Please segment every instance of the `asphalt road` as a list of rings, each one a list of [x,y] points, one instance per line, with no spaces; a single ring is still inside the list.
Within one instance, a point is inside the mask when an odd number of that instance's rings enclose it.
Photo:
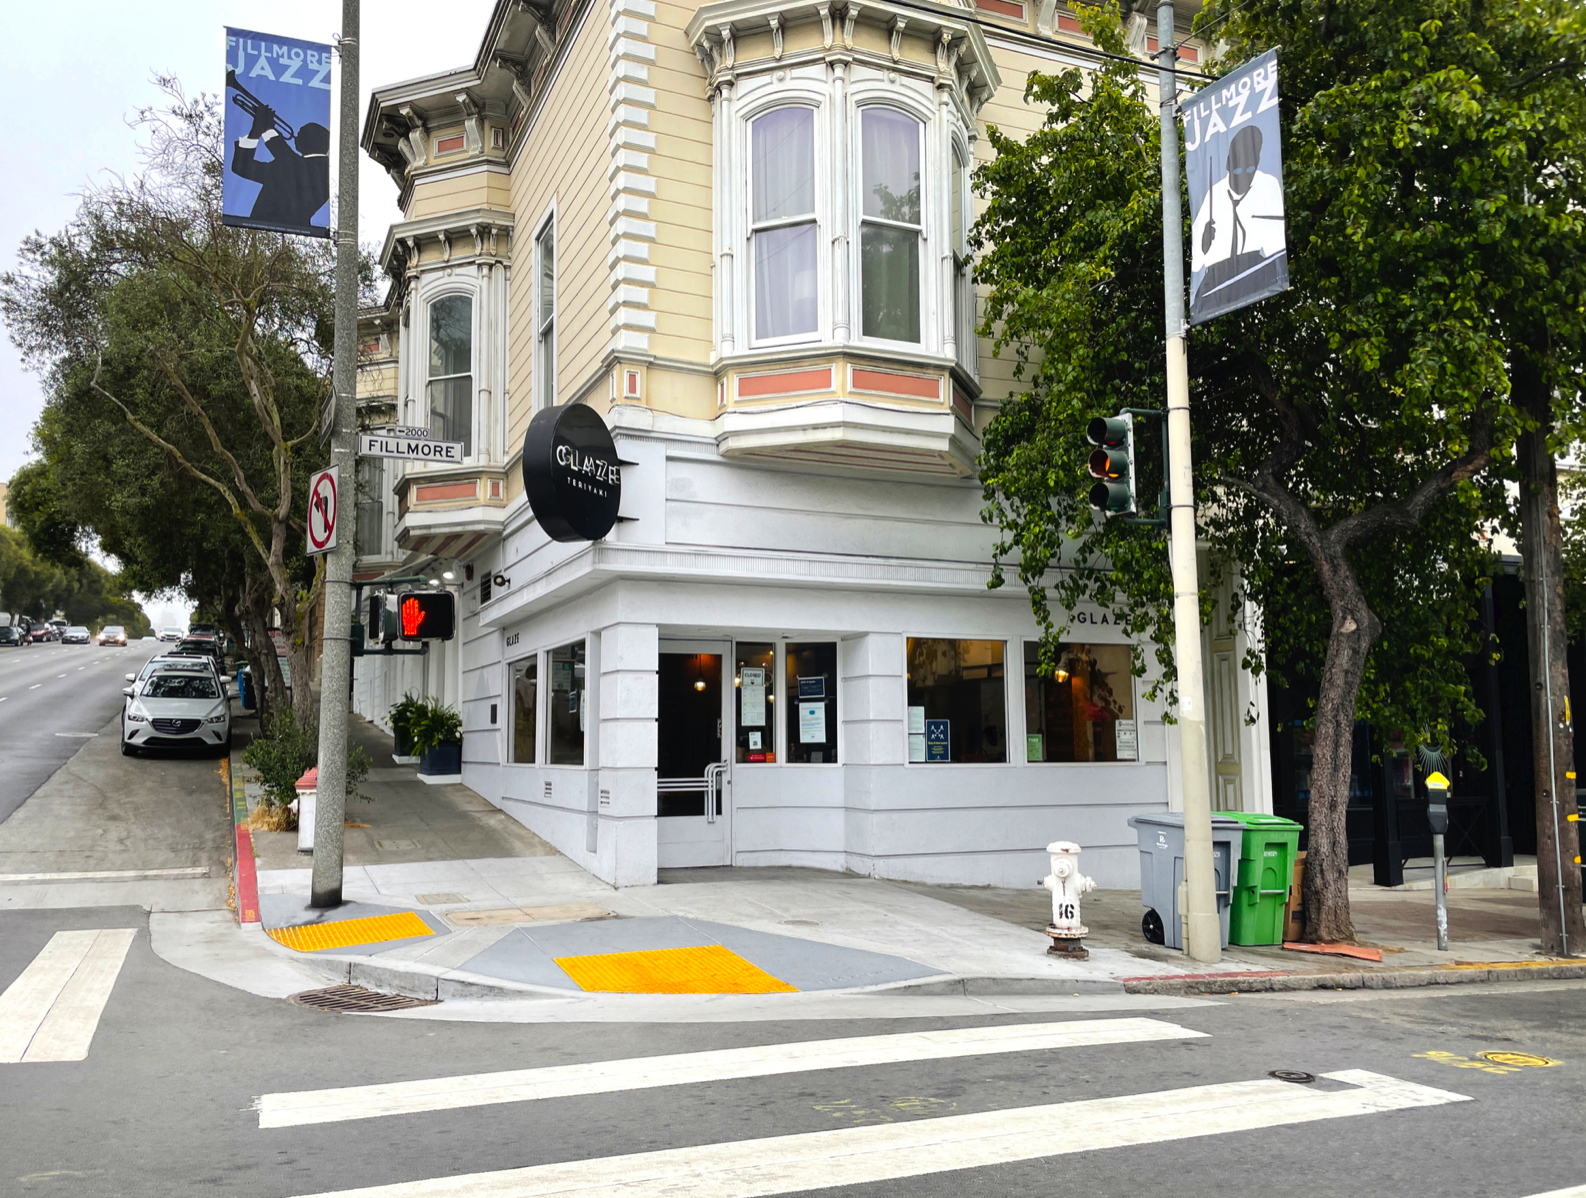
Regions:
[[[124,674],[136,671],[160,649],[159,643],[136,641],[123,648],[51,643],[0,649],[0,821],[4,820],[93,735],[122,709]]]
[[[1231,1198],[1479,1195],[1519,1198],[1579,1184],[1586,1176],[1586,1024],[1586,986],[1570,983],[1445,988],[1378,995],[1253,996],[1147,1015],[1210,1034],[1204,1038],[890,1064],[379,1117],[331,1124],[261,1129],[253,1101],[267,1093],[757,1045],[986,1024],[990,1019],[929,1019],[645,1026],[480,1024],[332,1014],[252,997],[179,971],[153,955],[140,908],[101,908],[0,914],[0,986],[8,985],[59,929],[95,927],[138,929],[85,1061],[0,1065],[0,1191],[8,1195],[151,1196],[230,1194],[280,1198],[559,1162],[590,1162],[624,1154],[847,1128],[891,1127],[981,1112],[1262,1079],[1272,1070],[1369,1070],[1463,1095],[1468,1101],[1098,1151],[851,1186],[839,1160],[819,1192],[863,1198],[1056,1193],[1093,1196],[1165,1194]],[[1538,1054],[1561,1063],[1497,1073],[1461,1066],[1494,1049]],[[687,1185],[633,1192],[730,1195],[742,1189]],[[475,1191],[497,1198],[550,1191],[506,1187]],[[1165,1116],[1190,1128],[1196,1115]]]

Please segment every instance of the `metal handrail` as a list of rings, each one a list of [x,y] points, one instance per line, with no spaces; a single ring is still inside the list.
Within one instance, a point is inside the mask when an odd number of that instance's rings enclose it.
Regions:
[[[718,804],[722,796],[722,790],[730,762],[724,760],[707,766],[702,778],[658,779],[657,790],[661,793],[688,793],[704,791],[706,795],[705,813],[708,824],[716,822]]]

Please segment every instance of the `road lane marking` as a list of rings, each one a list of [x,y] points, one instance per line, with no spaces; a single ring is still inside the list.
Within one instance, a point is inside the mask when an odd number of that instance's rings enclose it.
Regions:
[[[70,733],[58,732],[53,735],[63,738],[80,738],[84,739],[97,737],[98,733],[88,732],[90,733]]]
[[[29,690],[34,689],[38,689],[43,684],[34,684],[28,688]]]
[[[0,1063],[85,1060],[101,1015],[135,935],[135,929],[91,929],[58,932],[0,997]]]
[[[168,878],[188,878],[209,877],[209,867],[167,867],[159,868],[127,870],[0,874],[0,883],[21,883],[83,881],[105,881]]]
[[[312,1198],[544,1198],[551,1195],[601,1195],[610,1198],[656,1198],[686,1194],[691,1198],[755,1198],[907,1178],[1113,1148],[1135,1146],[1466,1101],[1469,1097],[1362,1070],[1346,1070],[1323,1075],[1352,1088],[1327,1091],[1266,1079],[878,1125],[704,1145],[321,1193]]]
[[[1586,1198],[1586,1185],[1580,1185],[1528,1196],[1528,1198]]]
[[[264,1094],[256,1103],[262,1129],[505,1103],[833,1069],[1067,1048],[1206,1037],[1204,1033],[1163,1021],[1139,1017],[955,1029],[791,1043],[627,1059],[311,1091]]]

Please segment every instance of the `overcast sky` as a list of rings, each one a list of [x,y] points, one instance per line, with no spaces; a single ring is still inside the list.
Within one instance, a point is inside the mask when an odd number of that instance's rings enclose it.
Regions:
[[[162,0],[154,5],[109,0],[45,3],[5,0],[5,69],[0,72],[0,111],[11,113],[5,139],[6,183],[0,190],[0,269],[12,269],[21,239],[34,230],[55,231],[71,217],[83,187],[111,172],[126,174],[137,168],[135,135],[125,121],[138,108],[159,101],[151,79],[156,72],[179,76],[188,92],[220,92],[224,78],[224,26],[330,43],[340,27],[341,0]],[[411,0],[379,0],[363,6],[360,78],[365,109],[370,88],[472,63],[486,27],[493,0],[451,0],[443,6]],[[8,337],[0,342],[0,480],[7,480],[29,457],[29,431],[43,403],[38,380],[25,371]],[[398,214],[394,184],[382,169],[364,157],[360,178],[361,240],[378,242]]]
[[[6,181],[0,192],[0,269],[13,269],[20,240],[33,231],[55,232],[75,213],[78,195],[88,184],[136,169],[136,137],[125,121],[139,108],[160,101],[151,78],[157,73],[177,75],[188,93],[220,93],[224,82],[225,26],[330,43],[340,29],[341,0],[163,0],[153,5],[111,0],[44,3],[2,0],[6,12],[4,70],[0,70],[0,110],[11,114],[5,139]],[[473,63],[494,0],[451,0],[443,6],[411,0],[378,0],[363,7],[360,81],[366,110],[370,88]],[[24,370],[9,337],[0,338],[0,480],[6,480],[31,457],[29,432],[44,402],[37,377]],[[364,157],[360,177],[360,240],[379,242],[398,213],[395,187],[383,169]],[[144,606],[156,624],[187,621],[185,607],[156,600]]]

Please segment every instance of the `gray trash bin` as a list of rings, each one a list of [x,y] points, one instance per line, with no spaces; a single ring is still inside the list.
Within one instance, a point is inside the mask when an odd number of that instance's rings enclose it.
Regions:
[[[1128,822],[1137,832],[1141,863],[1141,902],[1149,909],[1141,925],[1148,940],[1182,950],[1182,927],[1178,902],[1179,887],[1184,877],[1184,818],[1181,812],[1162,812],[1131,817]],[[1241,853],[1244,827],[1238,820],[1212,815],[1212,832],[1215,885],[1223,948],[1228,946],[1232,883]],[[1160,942],[1152,933],[1160,927]]]

